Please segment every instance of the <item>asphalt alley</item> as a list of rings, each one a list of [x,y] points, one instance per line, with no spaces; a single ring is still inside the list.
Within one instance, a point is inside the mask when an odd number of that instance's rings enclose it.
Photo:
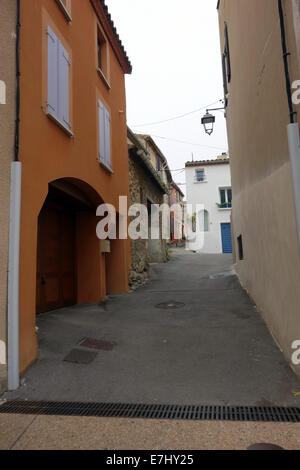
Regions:
[[[232,257],[228,255],[201,255],[181,249],[174,249],[169,263],[152,266],[152,280],[146,286],[127,294],[109,296],[106,302],[99,304],[77,306],[40,315],[37,320],[39,347],[39,355],[37,360],[22,377],[22,385],[18,391],[4,394],[4,398],[37,400],[160,404],[274,406],[300,406],[300,396],[295,396],[293,392],[300,391],[300,382],[291,370],[269,333],[260,315],[232,272]],[[69,362],[65,360],[72,351],[71,360],[82,352],[87,358],[86,363]],[[94,343],[81,343],[86,337],[98,341],[96,350]]]

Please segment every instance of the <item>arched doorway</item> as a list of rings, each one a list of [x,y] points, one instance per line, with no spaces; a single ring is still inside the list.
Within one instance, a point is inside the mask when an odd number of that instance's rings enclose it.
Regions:
[[[101,277],[101,265],[100,242],[96,235],[96,208],[102,201],[99,195],[87,184],[78,180],[67,178],[50,183],[47,197],[40,212],[38,222],[37,271],[36,310],[38,314],[84,302],[95,302],[101,299],[105,276]]]

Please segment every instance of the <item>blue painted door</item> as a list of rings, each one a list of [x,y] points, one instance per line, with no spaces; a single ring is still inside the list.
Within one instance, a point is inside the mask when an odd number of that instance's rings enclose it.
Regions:
[[[232,253],[232,245],[231,228],[231,224],[229,223],[222,223],[221,225],[222,245],[223,253]]]

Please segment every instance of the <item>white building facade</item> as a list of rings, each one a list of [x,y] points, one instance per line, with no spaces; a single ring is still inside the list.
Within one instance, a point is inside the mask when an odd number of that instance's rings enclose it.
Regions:
[[[197,252],[214,254],[223,253],[232,253],[231,222],[232,195],[230,165],[228,156],[224,154],[215,160],[188,162],[185,169],[186,179],[188,212],[187,237],[188,243],[187,248]]]

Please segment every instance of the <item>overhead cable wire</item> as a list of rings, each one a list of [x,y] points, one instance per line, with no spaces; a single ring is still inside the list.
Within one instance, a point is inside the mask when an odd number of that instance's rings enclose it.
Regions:
[[[214,149],[223,150],[225,149],[225,145],[224,147],[211,146],[205,145],[198,143],[183,141],[171,138],[150,134],[151,136],[157,138],[169,141],[171,141],[188,145],[198,146],[208,148]]]
[[[136,125],[132,125],[132,127],[136,128],[140,127],[144,127],[152,125],[158,125],[163,123],[168,122],[175,120],[180,119],[185,117],[199,112],[205,110],[211,106],[224,101],[221,99],[212,103],[197,109],[193,111],[164,120],[159,121],[155,122],[147,123]]]

